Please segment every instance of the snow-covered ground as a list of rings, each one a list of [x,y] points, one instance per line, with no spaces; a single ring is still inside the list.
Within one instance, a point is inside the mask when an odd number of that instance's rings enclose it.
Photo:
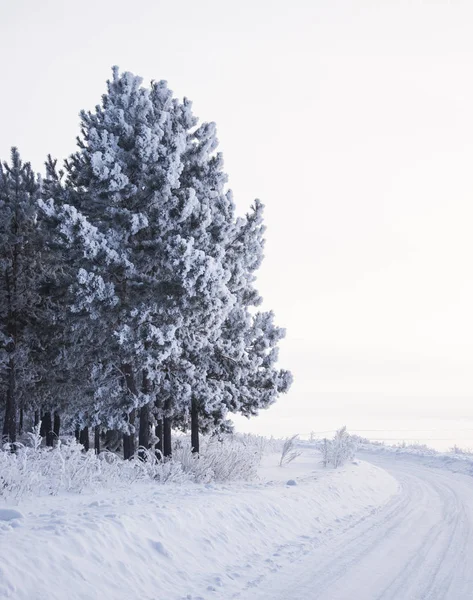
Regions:
[[[136,483],[132,490],[104,490],[99,493],[27,499],[18,506],[0,506],[0,597],[18,600],[37,600],[47,597],[51,600],[84,600],[137,597],[141,600],[208,599],[251,599],[256,592],[267,588],[279,572],[292,571],[292,567],[307,559],[334,539],[340,539],[371,519],[398,491],[398,483],[383,469],[363,461],[354,461],[337,470],[321,468],[319,454],[312,448],[306,448],[302,456],[283,468],[278,466],[279,454],[265,455],[260,471],[260,480],[252,483],[159,485],[148,482]]]
[[[319,452],[306,443],[301,456],[285,467],[278,467],[279,454],[265,455],[256,483],[158,485],[149,481],[136,483],[133,488],[25,500],[18,506],[0,506],[0,598],[68,600],[139,598],[145,600],[471,600],[473,596],[473,480],[470,460],[448,461],[440,457],[366,446],[354,461],[337,470],[321,468]]]
[[[395,461],[397,456],[399,460],[406,461],[432,468],[445,469],[455,473],[462,473],[473,476],[473,454],[469,453],[453,452],[441,452],[425,446],[389,446],[385,445],[368,443],[369,444],[362,444],[358,449],[358,454],[362,457],[364,452],[371,454],[389,455]]]
[[[437,467],[426,467],[420,458],[405,454],[375,452],[371,454],[364,452],[364,459],[390,472],[400,483],[399,493],[394,495],[386,505],[375,511],[371,516],[343,532],[338,532],[300,561],[284,567],[261,588],[246,598],[255,600],[472,600],[473,591],[473,477]]]

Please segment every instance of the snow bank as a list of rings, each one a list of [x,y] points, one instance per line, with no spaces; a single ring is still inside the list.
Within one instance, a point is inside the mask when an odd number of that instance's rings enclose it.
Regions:
[[[24,600],[47,597],[51,600],[84,600],[137,597],[141,600],[188,600],[245,598],[245,590],[262,582],[267,574],[307,553],[335,534],[349,529],[384,505],[398,489],[398,483],[384,471],[367,463],[355,461],[338,470],[325,470],[320,467],[320,455],[312,449],[306,449],[301,456],[284,468],[277,467],[280,455],[265,456],[258,483],[155,485],[151,482],[138,482],[132,490],[105,490],[87,495],[65,495],[26,501],[20,505],[22,518],[0,521],[0,597]],[[286,485],[292,479],[297,485]]]

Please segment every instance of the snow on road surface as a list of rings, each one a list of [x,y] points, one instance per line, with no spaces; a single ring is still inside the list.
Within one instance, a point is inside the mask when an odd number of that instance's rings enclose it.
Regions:
[[[263,586],[251,595],[245,596],[247,600],[472,600],[473,593],[473,477],[442,469],[425,467],[421,462],[407,456],[364,454],[363,458],[387,470],[401,483],[400,492],[370,518],[336,534],[302,560],[283,568]]]
[[[0,597],[21,600],[85,600],[138,598],[145,600],[473,600],[473,477],[428,467],[410,457],[370,453],[336,471],[319,467],[320,458],[313,448],[306,448],[303,455],[285,468],[278,468],[276,455],[265,457],[260,481],[252,483],[163,485],[140,483],[129,489],[28,500],[16,507],[0,505]],[[291,478],[297,485],[286,485]]]

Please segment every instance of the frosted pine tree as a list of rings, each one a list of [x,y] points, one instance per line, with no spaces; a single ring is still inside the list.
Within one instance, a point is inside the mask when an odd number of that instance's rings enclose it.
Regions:
[[[278,342],[285,337],[285,330],[274,325],[274,316],[272,312],[255,312],[255,308],[261,304],[262,300],[255,287],[256,277],[255,273],[262,261],[264,244],[263,205],[256,200],[250,211],[244,219],[238,219],[231,234],[230,240],[226,248],[226,264],[231,273],[230,288],[236,298],[236,302],[222,328],[222,332],[210,358],[208,377],[210,381],[218,382],[222,389],[222,401],[226,409],[233,413],[239,413],[249,417],[257,414],[260,409],[269,407],[277,398],[279,394],[287,392],[292,382],[291,372],[277,367],[278,355]]]
[[[72,310],[74,314],[71,358],[76,350],[88,360],[77,359],[74,368],[88,385],[87,392],[75,401],[76,418],[83,423],[125,430],[125,457],[133,456],[135,445],[134,435],[139,415],[140,445],[149,447],[151,424],[154,418],[163,454],[169,454],[171,422],[185,429],[191,421],[193,445],[198,450],[198,431],[216,427],[225,428],[227,411],[253,414],[270,403],[290,385],[290,374],[276,368],[277,345],[285,332],[273,324],[271,313],[255,313],[253,308],[261,301],[254,287],[254,273],[262,260],[262,207],[258,202],[246,218],[236,220],[231,192],[226,192],[222,156],[216,152],[217,142],[214,123],[198,126],[189,101],[176,101],[164,82],[153,82],[149,89],[144,88],[140,78],[114,70],[101,104],[92,112],[81,112],[82,130],[78,150],[66,164],[67,179],[43,203],[43,209],[56,223],[56,230],[73,250]],[[88,339],[95,350],[82,353],[79,348]],[[84,332],[81,323],[90,323]]]
[[[108,341],[103,347],[106,365],[114,368],[117,376],[110,386],[116,391],[122,389],[120,409],[128,420],[128,432],[132,435],[139,408],[143,420],[147,420],[156,395],[165,419],[172,417],[182,399],[169,396],[165,390],[174,385],[169,379],[170,370],[174,368],[185,374],[186,384],[193,384],[187,358],[180,360],[184,337],[205,337],[209,323],[217,317],[218,311],[230,299],[225,284],[226,275],[218,258],[207,252],[199,240],[200,231],[206,229],[206,217],[194,189],[182,187],[183,154],[188,150],[188,136],[195,123],[188,102],[180,103],[174,99],[164,82],[153,83],[150,89],[141,87],[141,79],[128,73],[120,74],[115,70],[101,105],[92,113],[82,113],[82,133],[78,151],[67,164],[68,185],[76,195],[78,208],[90,224],[98,229],[123,262],[108,265],[106,269],[86,271],[79,283],[90,289],[89,278],[102,277],[106,285],[112,285],[117,299],[115,307],[100,314],[101,325],[109,332]],[[195,306],[205,303],[212,306],[213,316],[197,314]],[[134,450],[134,440],[126,438],[125,455],[130,456]],[[145,446],[149,425],[142,427],[142,439]],[[100,303],[91,302],[82,309],[92,311],[92,305],[100,307]],[[197,334],[197,323],[202,332]]]
[[[11,162],[0,164],[0,360],[2,397],[4,401],[3,437],[12,444],[16,441],[18,429],[26,403],[31,401],[33,387],[37,376],[32,358],[32,354],[39,346],[38,331],[38,315],[40,303],[41,241],[37,219],[37,202],[40,192],[40,182],[33,172],[29,163],[23,163],[17,149],[13,148],[11,154]]]
[[[189,399],[182,395],[183,406],[179,413],[185,425],[190,422],[192,447],[197,453],[199,449],[199,432],[227,428],[227,411],[238,412],[249,416],[273,403],[279,394],[288,391],[292,379],[289,372],[277,368],[278,344],[285,334],[284,330],[274,325],[272,312],[255,313],[253,307],[259,306],[261,299],[255,287],[255,273],[263,258],[264,228],[262,221],[263,206],[257,201],[249,214],[243,219],[235,219],[235,209],[231,192],[224,191],[227,178],[224,172],[222,155],[215,152],[218,144],[214,124],[204,124],[191,135],[181,180],[183,190],[192,190],[199,208],[191,215],[192,235],[201,249],[216,260],[221,270],[220,282],[224,281],[227,300],[219,305],[215,288],[209,287],[208,302],[201,301],[190,307],[190,313],[195,319],[183,332],[181,342],[182,354],[191,366],[194,380]],[[205,331],[196,344],[195,331]],[[204,329],[198,325],[206,320],[208,326]],[[179,370],[175,369],[171,372],[176,376]]]
[[[83,288],[83,301],[77,310],[88,311],[93,319],[99,319],[106,336],[102,349],[102,358],[94,364],[94,374],[101,382],[95,395],[106,426],[124,429],[126,433],[124,440],[126,458],[134,454],[134,435],[136,410],[149,401],[148,394],[141,387],[141,375],[148,367],[148,358],[144,347],[147,339],[155,333],[160,339],[162,347],[171,346],[173,334],[172,327],[155,332],[153,328],[153,317],[149,299],[154,303],[162,291],[161,281],[155,279],[152,266],[147,261],[149,247],[153,242],[149,235],[149,210],[157,201],[156,196],[164,195],[177,179],[174,169],[175,155],[179,156],[179,149],[171,150],[164,136],[169,132],[164,113],[155,114],[148,90],[141,87],[141,79],[128,73],[121,75],[114,69],[112,80],[107,83],[107,93],[95,112],[81,112],[82,130],[78,152],[67,162],[68,186],[74,190],[77,207],[120,259],[101,269],[97,265],[81,271],[77,284]],[[101,276],[104,286],[110,286],[116,299],[114,306],[105,307],[100,296],[91,297],[96,278]],[[161,103],[166,104],[171,101],[170,94],[163,90]],[[113,399],[109,411],[104,403],[107,398]]]
[[[62,174],[57,172],[56,162],[49,158],[46,164],[47,176],[44,182],[39,214],[45,231],[44,252],[44,263],[47,267],[47,275],[43,287],[46,311],[43,316],[42,349],[40,360],[43,373],[37,388],[47,420],[51,409],[56,410],[56,420],[61,414],[67,426],[73,426],[81,430],[99,422],[94,395],[99,379],[96,375],[96,363],[102,361],[101,345],[106,341],[107,331],[101,325],[98,318],[97,305],[103,310],[116,304],[113,286],[104,282],[99,269],[121,261],[120,256],[108,245],[106,237],[100,234],[74,206],[76,202],[74,192],[62,183]]]
[[[197,264],[199,269],[187,283],[187,292],[181,299],[180,308],[183,318],[183,325],[177,332],[181,353],[169,370],[167,385],[179,389],[179,393],[174,393],[174,410],[177,423],[185,428],[190,419],[193,449],[197,452],[199,448],[199,416],[217,410],[221,401],[219,391],[213,383],[208,381],[207,362],[204,358],[219,338],[223,324],[233,306],[235,299],[229,288],[230,273],[225,266],[225,249],[234,220],[234,203],[230,193],[225,192],[226,175],[223,171],[223,156],[215,151],[218,145],[215,123],[204,123],[200,127],[189,129],[187,133],[187,147],[183,157],[183,167],[180,179],[180,188],[175,192],[183,209],[179,217],[179,226],[186,237],[192,240],[193,247],[199,257]]]

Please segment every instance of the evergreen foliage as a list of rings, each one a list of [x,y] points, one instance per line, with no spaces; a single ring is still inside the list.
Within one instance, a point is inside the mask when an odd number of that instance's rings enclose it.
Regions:
[[[16,442],[19,414],[26,409],[39,373],[34,356],[40,345],[38,324],[40,309],[40,250],[41,246],[36,203],[39,197],[40,182],[33,172],[29,163],[23,163],[17,149],[13,148],[11,152],[11,162],[0,164],[0,368],[0,389],[4,405],[3,436],[8,442]]]
[[[15,441],[18,409],[28,396],[31,407],[45,414],[49,429],[59,435],[59,424],[88,445],[88,427],[93,427],[96,452],[100,451],[101,432],[122,432],[125,458],[131,458],[137,449],[135,434],[139,430],[140,456],[145,460],[153,443],[159,456],[170,454],[170,428],[191,429],[194,452],[199,450],[199,432],[229,430],[228,412],[253,416],[290,388],[291,373],[277,368],[277,347],[286,332],[274,324],[273,312],[257,312],[261,299],[255,286],[264,246],[263,205],[257,200],[244,218],[236,218],[233,196],[228,189],[214,123],[198,124],[189,100],[177,101],[163,80],[144,88],[141,78],[114,69],[101,103],[91,112],[82,111],[77,150],[60,170],[50,156],[46,163],[46,178],[41,183],[13,150],[12,165],[0,168],[1,265],[0,302],[1,383],[5,433],[10,441]],[[101,442],[118,445],[110,433]]]

